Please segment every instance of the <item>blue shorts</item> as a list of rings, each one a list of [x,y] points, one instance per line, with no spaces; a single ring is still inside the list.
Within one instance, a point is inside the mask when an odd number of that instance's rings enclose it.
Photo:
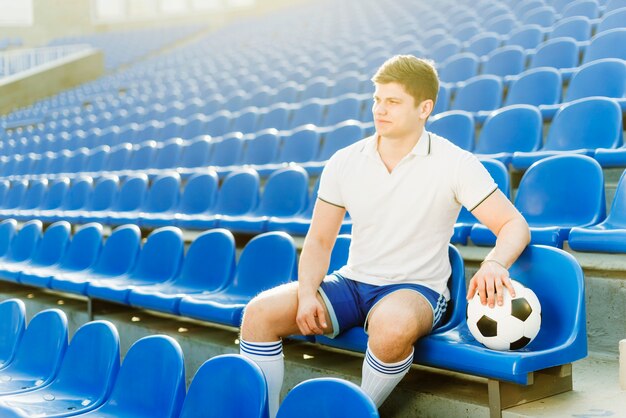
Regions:
[[[386,285],[379,286],[367,284],[348,279],[335,272],[325,277],[319,288],[319,292],[327,307],[333,328],[333,334],[328,336],[333,338],[341,332],[357,326],[362,326],[367,330],[367,319],[370,311],[380,300],[394,291],[406,289],[416,291],[429,302],[433,310],[433,329],[440,325],[444,318],[447,307],[447,302],[444,296],[427,287],[416,284],[408,284]]]

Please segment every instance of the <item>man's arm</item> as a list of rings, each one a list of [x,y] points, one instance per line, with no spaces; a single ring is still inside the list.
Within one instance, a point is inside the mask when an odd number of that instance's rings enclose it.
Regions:
[[[327,272],[330,260],[330,255],[346,212],[344,208],[328,203],[318,198],[314,208],[311,225],[304,242],[299,261],[298,311],[296,321],[303,335],[324,333],[323,328],[328,328],[324,320],[324,309],[317,299],[317,291]]]
[[[500,306],[503,300],[503,285],[507,288],[510,294],[514,297],[514,290],[509,277],[508,269],[515,261],[530,241],[530,234],[527,222],[519,212],[500,190],[496,191],[471,212],[474,216],[497,236],[496,244],[481,264],[480,268],[470,281],[468,289],[468,301],[478,291],[483,304],[488,303],[490,307],[494,307],[494,298]]]

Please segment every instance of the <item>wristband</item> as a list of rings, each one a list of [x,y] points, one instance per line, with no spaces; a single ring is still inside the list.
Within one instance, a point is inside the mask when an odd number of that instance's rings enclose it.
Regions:
[[[508,270],[508,269],[505,265],[498,261],[494,259],[484,259],[480,264],[480,266],[487,262],[493,262],[499,265],[506,270]]]

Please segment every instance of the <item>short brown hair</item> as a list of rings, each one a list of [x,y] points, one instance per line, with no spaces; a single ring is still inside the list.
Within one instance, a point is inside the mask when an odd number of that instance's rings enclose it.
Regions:
[[[386,61],[381,66],[371,80],[375,83],[384,84],[394,82],[403,86],[407,92],[414,98],[416,106],[424,100],[430,99],[436,102],[439,88],[439,80],[433,61],[423,59],[410,55],[396,55]]]

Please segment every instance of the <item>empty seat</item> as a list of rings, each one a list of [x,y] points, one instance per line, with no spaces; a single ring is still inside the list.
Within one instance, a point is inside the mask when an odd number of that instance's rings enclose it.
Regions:
[[[377,407],[365,392],[358,386],[353,383],[338,378],[319,378],[305,381],[299,384],[288,393],[278,411],[277,418],[316,418],[320,416],[331,417],[341,417],[345,416],[371,418],[379,417]]]
[[[243,136],[239,131],[225,136],[219,141],[215,142],[213,146],[213,151],[207,165],[218,167],[223,167],[236,165],[240,162],[243,151],[244,142],[243,141]]]
[[[541,114],[536,107],[528,105],[514,105],[505,107],[493,112],[485,121],[480,133],[474,153],[481,158],[491,158],[499,160],[505,164],[509,164],[515,152],[533,152],[538,150],[542,143],[542,136],[543,123]]]
[[[66,211],[63,214],[63,218],[71,222],[89,222],[89,220],[93,215],[98,216],[100,212],[110,209],[116,201],[118,194],[118,183],[119,179],[115,176],[108,175],[104,175],[97,180],[94,188],[92,197],[86,206],[78,210]]]
[[[289,163],[300,163],[312,161],[319,152],[320,138],[320,132],[312,125],[305,125],[301,127],[288,132],[284,138],[282,138],[282,142],[277,159],[278,163],[261,165],[256,165],[252,167],[262,176],[266,176],[278,169],[282,168]]]
[[[134,287],[154,284],[164,282],[173,278],[178,271],[184,251],[184,247],[181,230],[174,227],[163,227],[152,232],[148,237],[140,252],[134,268],[128,273],[112,278],[90,280],[87,290],[87,295],[92,298],[112,301],[128,305],[128,295]]]
[[[469,52],[465,52],[454,55],[442,63],[439,72],[439,77],[442,82],[457,82],[466,80],[477,75],[480,62],[478,57],[474,54]]]
[[[21,204],[27,189],[28,189],[28,181],[24,180],[11,181],[11,185],[9,189],[6,194],[6,197],[0,203],[1,207],[0,212],[0,217],[10,217],[14,213],[16,208]]]
[[[70,410],[72,415],[87,412],[101,405],[109,395],[120,366],[120,356],[119,335],[114,326],[108,321],[93,321],[82,325],[76,332],[61,362],[58,373],[54,379],[48,386],[25,393],[2,397],[0,401],[1,406],[29,416],[38,415],[43,413],[47,416],[65,416]]]
[[[569,79],[575,67],[578,67],[579,61],[579,47],[577,42],[571,38],[554,38],[540,45],[530,59],[530,68],[546,67],[550,67],[561,70],[562,75],[565,80]]]
[[[17,347],[20,342],[26,327],[26,316],[24,303],[18,299],[6,299],[0,303],[0,317],[3,319],[0,322],[0,368],[4,367],[12,361]]]
[[[260,114],[261,119],[257,127],[258,130],[269,129],[271,128],[279,130],[287,129],[289,125],[289,119],[291,112],[291,107],[285,103],[278,103]]]
[[[326,116],[323,125],[326,126],[331,126],[351,119],[355,120],[359,120],[361,116],[361,100],[357,95],[351,94],[338,99],[327,105]]]
[[[602,96],[616,99],[621,105],[623,110],[626,109],[626,63],[623,59],[607,58],[594,61],[581,66],[573,75],[572,79],[565,94],[564,102],[569,102],[586,97],[597,96]]]
[[[432,45],[429,49],[428,55],[430,59],[436,62],[442,62],[456,54],[460,52],[462,47],[460,42],[454,39],[446,38]]]
[[[187,252],[179,273],[172,281],[148,286],[137,287],[130,292],[129,303],[133,306],[177,314],[179,314],[178,306],[182,297],[189,295],[211,293],[222,289],[231,282],[235,269],[235,241],[231,232],[224,229],[214,229],[203,233],[193,240]]]
[[[195,295],[184,297],[180,303],[180,314],[208,321],[239,327],[245,305],[260,292],[291,281],[295,277],[296,265],[296,252],[294,243],[292,238],[283,232],[269,232],[257,236],[248,242],[240,256],[236,271],[236,276],[229,286],[218,292],[205,295]]]
[[[215,416],[227,418],[243,417],[252,418],[268,418],[267,385],[262,371],[255,363],[242,356],[229,354],[214,357],[202,364],[194,376],[181,411],[180,418],[209,418]]]
[[[179,416],[185,395],[185,370],[182,351],[179,345],[173,338],[163,335],[155,335],[142,338],[133,344],[125,355],[124,360],[111,390],[110,395],[102,406],[81,416],[88,417],[109,418],[127,416],[158,418],[175,418]]]
[[[303,210],[306,206],[308,195],[308,176],[305,170],[300,167],[286,167],[271,174],[264,188],[258,207],[247,213],[236,215],[221,214],[218,221],[218,226],[226,228],[232,231],[247,233],[258,233],[267,231],[267,224],[270,217],[290,217]]]
[[[311,222],[312,215],[315,204],[317,200],[317,194],[319,186],[319,176],[310,194],[306,208],[300,212],[290,217],[270,217],[268,224],[268,231],[284,231],[291,235],[305,236],[309,229]]]
[[[622,113],[619,105],[611,99],[599,97],[593,97],[574,101],[562,106],[556,114],[553,120],[544,145],[539,151],[531,152],[515,152],[512,159],[513,167],[522,169],[543,158],[564,153],[575,153],[593,155],[597,148],[614,148],[622,144]]]
[[[98,255],[97,261],[92,266],[85,270],[77,271],[66,271],[55,274],[50,281],[50,288],[58,290],[82,295],[86,295],[86,290],[90,280],[104,279],[121,276],[129,273],[135,264],[140,247],[141,235],[139,228],[134,225],[123,225],[113,230],[111,234],[106,240],[102,249]]]
[[[363,130],[359,122],[355,121],[347,121],[337,125],[325,135],[319,153],[314,161],[302,163],[301,166],[305,168],[309,174],[320,174],[323,169],[325,163],[336,151],[352,144],[363,138]]]
[[[527,12],[522,18],[522,22],[525,24],[536,24],[544,28],[552,27],[556,21],[557,17],[557,13],[552,7],[548,6],[535,8]]]
[[[3,378],[0,382],[0,395],[6,395],[27,392],[48,385],[56,374],[66,350],[68,343],[68,332],[66,315],[58,309],[49,309],[40,312],[33,316],[24,332],[23,336],[18,344],[12,361],[1,370]]]
[[[310,124],[317,126],[321,126],[323,117],[324,116],[325,106],[320,100],[313,99],[301,102],[300,106],[293,109],[292,118],[290,124],[290,128],[296,128],[303,125]]]
[[[0,262],[4,265],[25,262],[30,259],[35,252],[42,235],[42,223],[38,220],[32,220],[25,223],[11,241],[8,249],[4,255],[0,258]],[[0,278],[4,279],[4,275],[0,275]],[[10,280],[12,278],[8,277],[6,278]]]
[[[471,112],[487,111],[491,111],[500,107],[502,99],[503,86],[502,81],[499,77],[492,75],[483,75],[472,78],[463,83],[460,83],[456,96],[452,105],[452,110],[463,110]]]
[[[475,126],[474,119],[471,113],[465,111],[455,110],[441,113],[429,119],[427,126],[428,130],[445,138],[459,147],[471,152],[474,147],[474,138]]]
[[[18,220],[24,220],[31,219],[34,215],[34,210],[43,204],[44,199],[46,199],[49,192],[47,189],[48,185],[48,181],[45,179],[38,179],[29,181],[28,188],[25,192],[22,200],[16,210],[11,211],[11,216]]]
[[[525,57],[525,53],[523,48],[519,46],[505,46],[500,48],[493,50],[486,58],[482,68],[482,74],[489,74],[503,77],[518,74],[524,70]]]
[[[508,46],[519,46],[527,50],[536,48],[544,39],[544,30],[540,25],[532,24],[523,25],[512,31],[504,41],[504,44]]]
[[[562,78],[560,72],[553,68],[534,68],[526,71],[511,79],[511,81],[504,104],[505,106],[523,104],[536,106],[545,105],[554,105],[561,102],[562,84]]]
[[[566,18],[576,16],[582,16],[591,19],[596,19],[599,15],[599,6],[597,0],[577,0],[572,2],[562,10],[561,15],[562,18]]]
[[[87,222],[99,222],[106,223],[113,214],[131,212],[136,210],[141,207],[147,193],[148,181],[146,174],[137,174],[128,176],[122,185],[117,195],[117,199],[114,204],[105,210],[97,210],[89,211],[85,216],[81,216],[81,220]]]
[[[570,229],[576,226],[583,227],[594,225],[604,220],[605,212],[604,180],[601,166],[594,160],[584,155],[559,155],[544,159],[534,164],[523,174],[515,200],[515,206],[524,216],[530,226],[531,236],[531,243],[562,247],[563,243],[568,237]],[[469,237],[476,245],[494,245],[496,236],[484,226],[477,224],[473,226]],[[545,196],[551,196],[548,200]]]
[[[93,191],[93,180],[89,177],[77,177],[72,183],[62,203],[57,209],[43,210],[38,213],[37,217],[44,222],[55,222],[64,219],[64,215],[68,212],[73,213],[86,207],[90,201]]]
[[[610,58],[626,59],[626,28],[618,28],[605,31],[594,36],[585,51],[583,63],[588,63],[599,59]]]
[[[588,41],[591,36],[592,26],[588,18],[580,16],[575,16],[569,18],[563,19],[559,21],[548,35],[549,39],[553,39],[557,38],[566,37],[572,38],[579,42]]]
[[[597,25],[596,30],[596,34],[598,34],[609,30],[622,28],[626,26],[626,1],[623,7],[609,12],[604,14],[601,19]]]
[[[431,115],[435,115],[448,110],[450,106],[451,89],[444,85],[440,84],[439,88],[436,102]],[[373,118],[372,112],[367,112],[372,118]]]
[[[467,44],[464,49],[464,52],[474,54],[479,57],[485,56],[495,49],[499,47],[501,43],[501,37],[498,33],[492,32],[485,32],[476,35],[467,41]],[[449,58],[452,59],[453,57]]]

